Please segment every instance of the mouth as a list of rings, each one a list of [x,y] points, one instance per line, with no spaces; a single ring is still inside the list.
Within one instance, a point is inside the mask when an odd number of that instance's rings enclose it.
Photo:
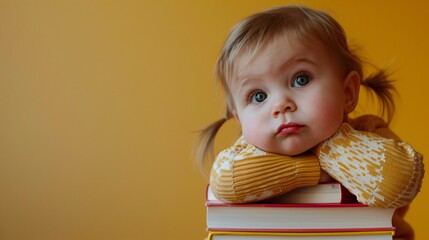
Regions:
[[[284,124],[280,125],[278,129],[277,130],[276,134],[281,135],[279,136],[285,137],[290,134],[297,133],[305,126],[295,123],[287,123],[289,124]]]

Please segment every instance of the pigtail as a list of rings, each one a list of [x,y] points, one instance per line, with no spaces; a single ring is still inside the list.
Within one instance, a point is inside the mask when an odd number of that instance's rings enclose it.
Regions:
[[[384,117],[385,116],[388,124],[390,123],[394,115],[395,109],[394,94],[397,94],[397,91],[393,83],[394,81],[388,78],[391,75],[384,70],[378,70],[378,72],[370,75],[364,79],[361,83],[362,87],[363,85],[368,91],[372,97],[374,92],[376,94],[381,105],[380,110],[380,115]]]
[[[214,122],[202,130],[200,132],[198,138],[198,143],[199,145],[197,149],[196,158],[198,164],[203,175],[207,177],[209,171],[212,163],[214,159],[214,146],[215,138],[219,130],[223,125],[226,121],[232,118],[231,112],[227,109],[225,117],[222,118]]]

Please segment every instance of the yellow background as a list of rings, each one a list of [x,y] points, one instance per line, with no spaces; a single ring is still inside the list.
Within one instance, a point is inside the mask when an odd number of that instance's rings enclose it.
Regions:
[[[352,42],[362,46],[362,54],[377,65],[392,70],[401,96],[397,103],[397,115],[392,124],[393,130],[429,158],[428,132],[429,114],[426,106],[429,102],[428,40],[429,4],[425,1],[334,1],[257,1],[251,0],[233,1],[227,0],[195,1],[90,1],[84,0],[54,1],[24,1],[0,0],[0,239],[202,239],[205,235],[204,191],[206,182],[193,164],[191,151],[196,131],[223,114],[222,96],[213,83],[213,71],[217,55],[229,29],[242,17],[272,6],[289,3],[301,3],[328,11],[344,26]],[[428,178],[425,178],[422,191],[414,201],[407,217],[415,229],[418,239],[428,239],[427,218]],[[372,106],[369,102],[361,106]]]

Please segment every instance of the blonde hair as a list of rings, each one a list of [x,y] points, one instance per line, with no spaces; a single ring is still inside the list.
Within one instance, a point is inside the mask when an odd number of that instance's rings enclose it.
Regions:
[[[319,41],[327,47],[337,57],[345,75],[351,71],[356,71],[361,77],[361,85],[373,91],[377,96],[381,103],[381,107],[380,111],[382,116],[387,116],[387,122],[390,122],[394,113],[394,102],[392,93],[396,91],[392,83],[385,71],[380,70],[364,79],[363,76],[362,59],[348,46],[346,35],[340,24],[333,18],[324,12],[301,6],[283,6],[269,9],[265,11],[254,14],[242,20],[233,28],[225,42],[217,62],[216,71],[217,77],[226,95],[226,115],[202,130],[199,136],[199,147],[197,155],[198,163],[204,173],[211,165],[213,160],[213,147],[215,137],[218,131],[225,122],[232,117],[232,112],[235,108],[232,94],[229,88],[234,70],[234,64],[239,57],[244,53],[255,54],[276,38],[280,36],[286,36],[291,37],[305,44],[308,44],[315,40]]]

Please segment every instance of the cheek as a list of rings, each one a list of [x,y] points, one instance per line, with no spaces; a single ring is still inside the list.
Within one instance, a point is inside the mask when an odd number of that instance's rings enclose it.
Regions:
[[[256,135],[257,135],[258,128],[256,126],[258,125],[255,119],[247,119],[247,121],[242,122],[242,127],[243,135],[246,139],[252,137],[252,138]]]
[[[319,126],[322,130],[326,131],[328,135],[332,132],[332,133],[336,131],[344,120],[344,105],[342,104],[340,99],[336,99],[332,98],[333,99],[325,99],[321,101],[315,101],[309,106],[312,116],[312,121]]]
[[[255,145],[259,145],[260,139],[261,139],[263,135],[263,131],[264,127],[261,126],[265,126],[262,120],[253,116],[254,117],[244,118],[242,122],[241,120],[242,133],[243,137],[251,144]]]

